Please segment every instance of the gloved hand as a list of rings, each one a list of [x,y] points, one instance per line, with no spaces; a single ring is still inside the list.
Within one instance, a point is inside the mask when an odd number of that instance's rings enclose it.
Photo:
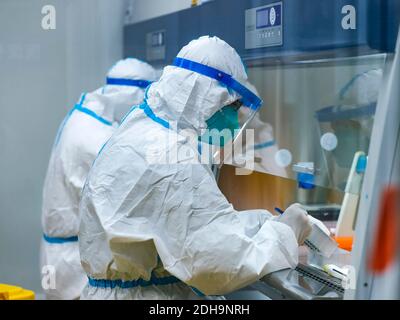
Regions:
[[[303,245],[304,242],[311,232],[312,228],[309,217],[305,209],[299,204],[294,204],[287,208],[286,210],[282,215],[278,217],[277,221],[278,221],[287,225],[292,229],[295,235],[299,245]]]

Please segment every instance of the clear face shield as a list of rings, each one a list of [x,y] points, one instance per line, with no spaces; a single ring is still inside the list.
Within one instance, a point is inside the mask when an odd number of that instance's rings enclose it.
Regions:
[[[260,108],[251,108],[246,105],[242,105],[238,111],[238,129],[235,129],[231,139],[226,139],[226,143],[222,146],[213,150],[212,161],[219,169],[224,164],[229,164],[238,167],[247,167],[251,168],[254,167],[254,151],[250,150],[245,146],[249,145],[254,146],[254,130],[247,130],[259,109]]]
[[[208,131],[199,140],[200,149],[208,148],[207,153],[211,155],[209,163],[221,167],[227,160],[235,165],[235,159],[238,153],[241,158],[244,151],[242,149],[243,141],[249,138],[246,131],[247,127],[261,107],[263,102],[258,96],[231,76],[217,69],[190,60],[179,58],[175,58],[173,65],[175,66],[198,73],[216,80],[237,94],[241,98],[230,105],[224,107],[215,114],[207,121]],[[241,112],[239,117],[239,109],[246,108],[246,112]],[[252,137],[254,138],[254,132]],[[251,155],[246,156],[251,157]]]
[[[224,158],[222,162],[219,167],[224,163],[233,165],[237,167],[249,167],[254,168],[254,149],[250,149],[245,146],[253,146],[254,148],[255,142],[254,129],[249,129],[250,125],[261,107],[261,105],[257,108],[253,108],[243,105],[239,111],[239,122],[240,128],[238,132],[235,136],[231,144],[226,146],[223,151]],[[218,153],[214,156],[218,157]]]

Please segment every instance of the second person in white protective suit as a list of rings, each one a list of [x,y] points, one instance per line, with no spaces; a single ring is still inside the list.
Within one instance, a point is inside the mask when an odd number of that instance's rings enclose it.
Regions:
[[[87,278],[81,266],[78,247],[79,203],[83,186],[90,168],[100,149],[111,136],[115,129],[114,121],[119,122],[134,104],[140,104],[143,100],[145,87],[155,80],[155,71],[149,64],[130,58],[118,62],[109,72],[107,76],[107,85],[91,93],[82,95],[80,101],[69,113],[61,125],[54,144],[46,176],[43,193],[42,225],[44,234],[41,246],[41,271],[49,277],[54,276],[54,284],[50,280],[45,288],[46,299],[78,299],[83,288],[87,282]]]
[[[298,247],[311,230],[306,212],[296,205],[292,206],[280,218],[275,218],[266,210],[236,211],[222,194],[208,165],[198,162],[197,145],[191,144],[185,132],[190,131],[201,137],[203,129],[227,116],[226,125],[236,123],[238,100],[246,107],[257,109],[262,101],[246,87],[247,75],[240,58],[234,49],[217,37],[202,37],[191,42],[180,51],[173,65],[165,68],[160,80],[148,87],[144,104],[133,109],[100,153],[91,170],[84,188],[80,208],[81,219],[79,243],[82,264],[90,280],[82,294],[81,299],[193,299],[208,295],[223,295],[252,283],[270,272],[297,266]],[[174,163],[167,160],[179,154]]]
[[[245,129],[254,130],[254,144],[250,144],[246,143],[245,147],[247,151],[252,148],[254,150],[254,170],[260,172],[267,173],[276,176],[287,177],[287,173],[285,169],[277,164],[275,158],[276,153],[279,151],[279,147],[278,143],[275,139],[272,125],[262,120],[258,111]],[[239,118],[243,118],[248,117],[250,112],[249,108],[241,108],[239,111]],[[254,93],[258,94],[257,89],[251,85],[250,88]],[[252,170],[253,168],[248,168]]]

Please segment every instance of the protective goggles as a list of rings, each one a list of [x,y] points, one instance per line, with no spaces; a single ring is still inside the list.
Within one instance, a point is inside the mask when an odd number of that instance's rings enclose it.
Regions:
[[[178,57],[174,59],[173,66],[178,67],[195,72],[199,74],[203,75],[216,80],[223,84],[227,87],[231,89],[241,96],[240,102],[245,106],[250,108],[254,110],[258,110],[261,106],[263,102],[258,96],[251,91],[236,80],[230,75],[212,67],[208,66],[189,60]]]
[[[152,82],[153,81],[141,80],[136,80],[120,78],[111,78],[107,77],[106,82],[107,85],[113,85],[126,86],[130,86],[142,88],[144,89],[148,87]]]

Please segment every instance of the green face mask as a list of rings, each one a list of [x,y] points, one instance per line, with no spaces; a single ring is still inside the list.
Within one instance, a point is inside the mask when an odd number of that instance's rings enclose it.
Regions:
[[[235,135],[235,130],[238,130],[240,127],[238,113],[238,109],[231,106],[226,106],[214,114],[211,118],[206,121],[208,129],[206,133],[199,138],[202,141],[209,144],[216,145],[222,147],[229,141],[233,139]]]

